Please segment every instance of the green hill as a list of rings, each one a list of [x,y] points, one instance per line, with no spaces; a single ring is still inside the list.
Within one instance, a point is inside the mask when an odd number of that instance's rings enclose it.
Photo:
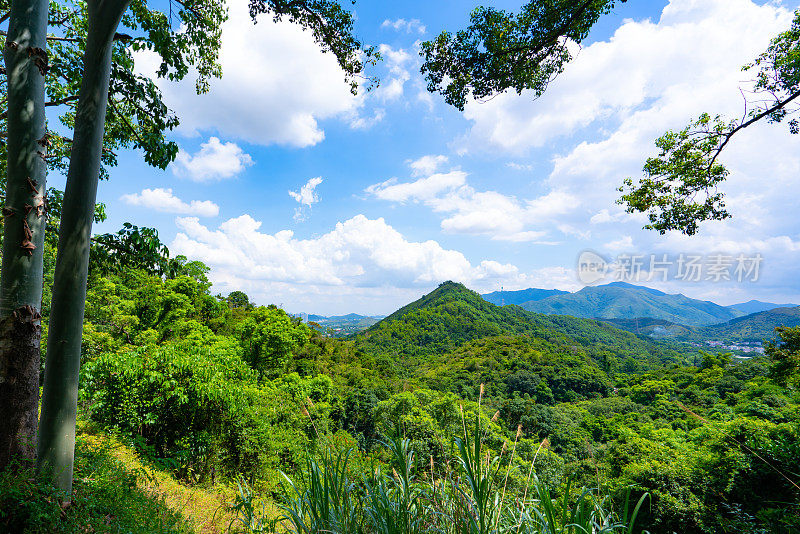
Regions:
[[[771,340],[775,338],[775,328],[781,326],[793,327],[800,326],[800,307],[792,308],[779,308],[752,314],[723,323],[703,328],[697,330],[698,335],[705,339],[729,342],[761,342],[765,340]]]
[[[707,301],[696,300],[679,294],[671,295],[650,288],[617,282],[611,284],[595,287],[587,287],[575,293],[553,296],[542,300],[524,303],[522,307],[530,311],[546,314],[557,314],[600,319],[623,319],[646,318],[658,319],[689,326],[702,326],[720,323],[743,315],[743,312]]]
[[[471,341],[500,336],[528,336],[541,342],[540,349],[550,354],[580,354],[597,361],[610,361],[609,358],[621,362],[631,359],[642,364],[680,360],[683,355],[673,346],[652,341],[621,330],[600,321],[563,316],[547,316],[528,312],[517,306],[498,307],[486,301],[478,294],[457,283],[446,282],[429,294],[405,306],[354,338],[357,348],[371,354],[390,358],[411,373],[422,364],[440,356],[449,354]]]

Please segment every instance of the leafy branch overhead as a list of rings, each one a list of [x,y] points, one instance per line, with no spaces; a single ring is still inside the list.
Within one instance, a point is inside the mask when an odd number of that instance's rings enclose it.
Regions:
[[[333,0],[249,0],[249,8],[251,17],[256,23],[258,14],[271,14],[276,22],[286,20],[312,32],[315,41],[323,52],[333,53],[340,67],[345,72],[345,80],[350,83],[352,94],[357,94],[360,79],[368,81],[364,87],[367,91],[377,85],[378,79],[365,77],[366,68],[380,60],[380,55],[374,46],[365,46],[353,33],[354,15],[342,7],[339,1]]]
[[[644,227],[663,234],[673,229],[688,235],[696,234],[702,221],[721,220],[731,217],[725,206],[724,195],[716,189],[729,176],[729,171],[718,159],[736,134],[758,122],[778,123],[787,121],[790,133],[797,134],[800,128],[796,115],[800,108],[797,101],[800,96],[800,11],[797,11],[791,29],[775,37],[768,49],[751,64],[744,66],[743,71],[757,70],[751,95],[746,101],[745,113],[741,119],[727,121],[721,117],[703,114],[680,132],[669,131],[657,140],[658,156],[649,158],[644,167],[644,177],[636,181],[628,177],[619,190],[624,193],[618,202],[627,206],[628,213],[640,212],[648,215],[649,223]]]
[[[427,80],[429,91],[442,94],[448,104],[462,111],[469,98],[480,99],[493,96],[510,89],[520,93],[524,90],[532,90],[537,97],[543,94],[554,77],[561,73],[573,55],[573,51],[587,36],[592,26],[601,16],[610,12],[616,4],[627,0],[542,0],[529,2],[516,14],[494,8],[478,7],[472,13],[469,27],[456,33],[443,32],[432,41],[423,43],[421,53],[424,59],[422,71]]]
[[[142,151],[145,161],[158,168],[164,168],[177,156],[178,146],[166,138],[166,133],[178,126],[179,120],[165,105],[160,91],[152,79],[137,73],[134,64],[134,53],[148,51],[155,54],[158,59],[157,76],[175,81],[185,78],[191,71],[197,78],[196,86],[198,93],[208,91],[210,78],[221,76],[219,53],[222,23],[228,18],[224,0],[170,0],[170,11],[166,13],[148,7],[146,0],[133,0],[122,21],[123,30],[116,35],[113,52],[111,86],[102,155],[102,177],[107,177],[108,168],[117,165],[117,152],[121,149],[133,148]],[[51,0],[50,6],[47,56],[49,61],[46,77],[47,106],[59,109],[59,121],[66,130],[73,129],[80,85],[83,77],[83,62],[88,26],[86,3],[73,0]],[[68,166],[72,140],[51,125],[47,162],[50,169],[64,172]],[[5,131],[6,101],[0,103],[0,130]],[[10,0],[0,0],[0,11],[5,12],[10,8]],[[0,76],[0,84],[5,83],[5,73]]]

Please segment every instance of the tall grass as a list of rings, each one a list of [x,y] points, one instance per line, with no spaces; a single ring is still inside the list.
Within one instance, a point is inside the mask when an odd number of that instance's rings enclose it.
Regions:
[[[359,475],[348,475],[349,451],[326,450],[319,458],[309,455],[304,473],[296,479],[285,476],[281,505],[282,515],[277,521],[257,517],[247,503],[253,500],[248,488],[240,488],[240,495],[234,506],[247,533],[274,532],[282,522],[281,529],[303,534],[636,534],[646,533],[637,524],[637,518],[649,495],[644,494],[635,503],[629,489],[618,512],[609,496],[600,494],[598,490],[583,488],[574,499],[569,481],[561,499],[555,499],[547,485],[540,481],[531,467],[530,491],[520,495],[506,494],[506,485],[500,474],[501,457],[484,450],[479,419],[477,415],[471,434],[464,423],[464,435],[455,439],[457,454],[455,469],[445,465],[445,475],[434,475],[438,470],[432,465],[429,473],[416,472],[413,452],[408,440],[397,437],[385,443],[391,458],[390,467],[379,466]]]

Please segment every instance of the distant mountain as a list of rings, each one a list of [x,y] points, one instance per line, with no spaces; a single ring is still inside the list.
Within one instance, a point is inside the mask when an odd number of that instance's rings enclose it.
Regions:
[[[621,361],[635,355],[640,362],[673,361],[681,356],[673,347],[652,342],[599,321],[572,317],[553,317],[529,312],[517,306],[495,306],[461,284],[446,281],[431,293],[403,307],[355,337],[356,346],[367,353],[385,356],[412,368],[473,341],[501,336],[524,336],[533,339],[549,352],[556,354],[584,354],[598,360],[612,354]]]
[[[797,307],[797,304],[777,304],[759,301],[757,300],[752,300],[748,302],[727,306],[740,311],[746,314],[751,314],[771,310],[778,308],[790,308]]]
[[[541,300],[523,303],[522,307],[530,311],[546,314],[603,319],[624,319],[645,318],[658,319],[689,326],[702,326],[720,323],[744,315],[741,311],[710,302],[693,299],[680,294],[670,295],[654,289],[621,282],[616,282],[607,285],[592,287],[586,287],[575,293],[553,296]]]
[[[779,326],[795,327],[800,326],[800,307],[790,307],[788,308],[778,308],[766,311],[760,312],[737,318],[727,322],[703,328],[697,329],[697,334],[706,339],[730,342],[742,342],[759,343],[765,340],[771,340],[775,338],[774,329]]]
[[[530,288],[528,289],[513,291],[498,291],[482,295],[485,300],[491,303],[499,306],[504,305],[520,305],[527,302],[538,301],[553,296],[568,294],[568,292],[559,290],[551,290]]]

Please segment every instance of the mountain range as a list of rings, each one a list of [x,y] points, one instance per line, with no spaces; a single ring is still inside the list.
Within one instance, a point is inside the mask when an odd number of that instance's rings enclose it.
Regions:
[[[680,294],[668,294],[655,289],[622,282],[616,282],[594,287],[590,286],[573,293],[549,290],[531,289],[519,291],[497,292],[484,295],[484,299],[494,303],[517,304],[529,311],[550,315],[562,315],[609,320],[621,320],[648,319],[676,325],[699,327],[723,323],[750,314],[777,308],[788,308],[793,306],[754,301],[728,306],[724,306],[708,301],[693,299]],[[665,326],[650,322],[649,327]],[[533,298],[524,301],[529,296]]]

